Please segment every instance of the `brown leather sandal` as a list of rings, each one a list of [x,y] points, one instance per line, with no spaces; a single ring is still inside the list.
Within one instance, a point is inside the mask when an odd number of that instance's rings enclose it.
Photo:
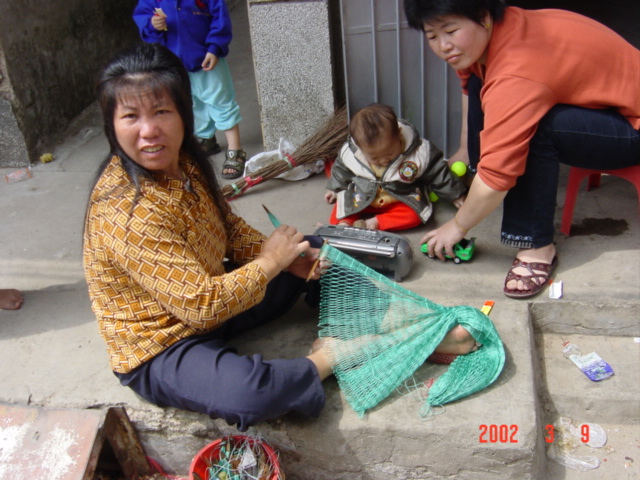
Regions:
[[[503,290],[504,294],[510,298],[528,298],[537,295],[545,286],[548,282],[551,274],[558,262],[558,258],[556,254],[550,264],[542,262],[525,262],[515,258],[505,280],[505,286]],[[512,290],[507,288],[506,285],[510,280],[522,281],[527,289],[525,290]],[[528,275],[523,275],[515,274],[513,270],[519,267],[523,267],[531,273]]]

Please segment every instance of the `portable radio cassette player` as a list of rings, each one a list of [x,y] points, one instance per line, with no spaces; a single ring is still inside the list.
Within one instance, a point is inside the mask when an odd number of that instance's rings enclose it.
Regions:
[[[394,281],[400,282],[410,271],[413,263],[413,251],[409,241],[405,236],[383,231],[362,229],[348,226],[336,225],[325,225],[319,227],[314,234],[323,238],[328,244],[345,253],[371,268],[385,275],[393,276]]]

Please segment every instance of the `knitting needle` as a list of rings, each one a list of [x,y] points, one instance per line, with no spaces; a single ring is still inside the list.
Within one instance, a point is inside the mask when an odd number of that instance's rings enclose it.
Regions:
[[[308,282],[311,278],[313,275],[316,268],[317,267],[320,260],[320,253],[317,258],[314,262],[307,276],[305,281]],[[326,239],[323,239],[323,246],[328,243]]]
[[[278,228],[281,224],[281,223],[269,210],[263,203],[262,205],[263,209],[265,210],[270,220],[274,227]]]
[[[270,220],[274,227],[278,228],[281,224],[281,223],[269,210],[263,203],[262,206],[266,212]],[[304,257],[305,253],[304,252],[299,255],[300,257]]]

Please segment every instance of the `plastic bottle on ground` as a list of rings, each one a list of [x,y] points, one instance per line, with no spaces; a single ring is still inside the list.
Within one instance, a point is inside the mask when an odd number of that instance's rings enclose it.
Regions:
[[[608,378],[614,374],[613,370],[610,365],[594,352],[584,355],[583,355],[578,346],[567,341],[563,346],[563,355],[570,360],[591,380],[596,382]]]

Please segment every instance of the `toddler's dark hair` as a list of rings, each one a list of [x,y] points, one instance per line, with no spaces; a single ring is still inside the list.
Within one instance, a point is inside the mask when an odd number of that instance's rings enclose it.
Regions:
[[[358,111],[352,118],[350,124],[350,134],[354,142],[360,147],[373,145],[381,135],[389,135],[393,138],[400,135],[400,131],[396,114],[390,106],[381,104],[372,104]]]

